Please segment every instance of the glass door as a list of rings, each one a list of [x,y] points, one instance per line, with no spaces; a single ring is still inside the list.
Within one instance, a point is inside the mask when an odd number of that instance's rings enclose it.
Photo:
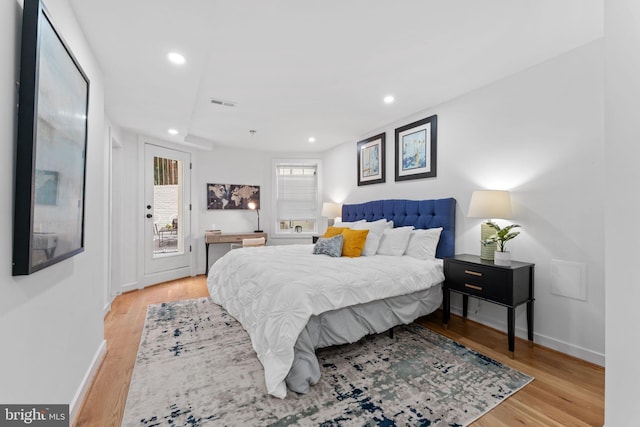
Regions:
[[[152,274],[190,266],[190,154],[150,144],[145,144],[145,204],[144,208],[145,222],[145,274]]]

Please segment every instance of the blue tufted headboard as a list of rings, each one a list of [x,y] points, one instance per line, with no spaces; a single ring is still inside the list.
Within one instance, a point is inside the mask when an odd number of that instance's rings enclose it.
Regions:
[[[455,217],[456,201],[453,197],[445,199],[419,200],[394,199],[373,201],[357,204],[345,204],[342,208],[342,221],[347,222],[360,220],[375,221],[383,218],[394,222],[394,227],[413,226],[417,229],[422,229],[442,227],[443,228],[436,252],[436,257],[441,258],[455,255]]]

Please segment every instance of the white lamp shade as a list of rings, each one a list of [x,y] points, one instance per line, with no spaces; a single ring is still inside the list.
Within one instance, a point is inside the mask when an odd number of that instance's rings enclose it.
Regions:
[[[341,207],[337,203],[327,202],[323,202],[321,214],[321,216],[329,218],[335,218],[341,215]]]
[[[472,192],[472,194],[467,217],[477,217],[489,219],[507,219],[511,218],[512,214],[510,195],[508,191],[498,190],[480,190]]]

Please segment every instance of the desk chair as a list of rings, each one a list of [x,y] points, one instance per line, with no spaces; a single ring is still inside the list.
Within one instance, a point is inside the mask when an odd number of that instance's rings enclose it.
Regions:
[[[230,248],[232,249],[236,249],[242,247],[254,247],[265,246],[266,242],[265,237],[260,237],[262,238],[250,238],[244,239],[242,240],[242,244],[238,243],[231,243]]]

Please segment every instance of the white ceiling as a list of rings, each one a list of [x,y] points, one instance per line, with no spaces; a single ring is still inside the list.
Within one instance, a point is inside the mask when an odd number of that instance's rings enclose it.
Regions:
[[[104,72],[107,114],[116,125],[165,140],[275,151],[322,151],[346,141],[355,141],[388,124],[505,77],[603,36],[603,0],[190,0],[69,0]],[[169,63],[165,55],[172,50],[184,54],[187,64],[179,67]],[[210,97],[237,102],[236,107],[223,107],[210,104]],[[381,101],[386,94],[394,95],[397,102],[388,106]],[[179,136],[168,135],[168,128],[177,128]],[[310,136],[317,138],[313,145],[307,141]]]

